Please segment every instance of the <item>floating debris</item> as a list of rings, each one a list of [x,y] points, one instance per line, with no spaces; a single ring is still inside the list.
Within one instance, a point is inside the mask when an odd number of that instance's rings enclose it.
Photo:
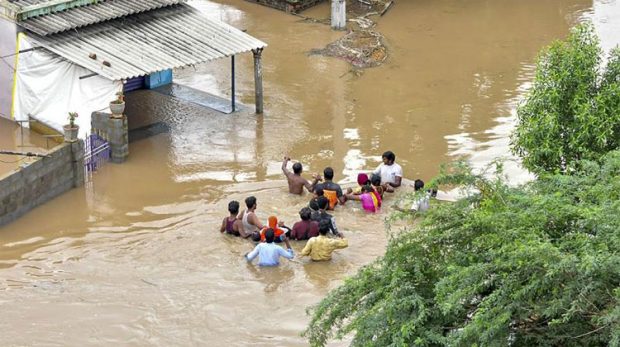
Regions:
[[[311,50],[309,54],[314,55],[321,55],[340,58],[347,61],[357,68],[366,68],[379,66],[387,59],[387,50],[383,42],[383,37],[380,33],[370,30],[359,30],[357,31],[352,31],[336,41],[329,44],[323,49],[317,49]]]
[[[363,17],[359,17],[355,18],[352,18],[347,21],[354,22],[358,25],[360,29],[369,29],[375,26],[376,24],[375,22],[367,18]]]
[[[392,0],[347,0],[347,17],[357,17],[362,16],[377,15],[381,16],[392,6],[393,2]]]

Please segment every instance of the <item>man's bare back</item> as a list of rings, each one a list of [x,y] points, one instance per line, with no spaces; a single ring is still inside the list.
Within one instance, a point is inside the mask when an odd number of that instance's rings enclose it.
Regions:
[[[282,170],[287,178],[290,193],[300,195],[303,193],[304,186],[309,192],[312,192],[316,183],[321,179],[317,175],[313,175],[314,181],[315,182],[311,183],[307,180],[301,176],[303,169],[301,163],[294,163],[293,168],[294,172],[289,171],[287,168],[287,164],[290,159],[289,157],[285,156],[282,165]]]

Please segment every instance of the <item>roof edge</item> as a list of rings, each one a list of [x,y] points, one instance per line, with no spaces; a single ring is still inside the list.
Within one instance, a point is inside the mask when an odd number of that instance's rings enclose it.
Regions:
[[[80,7],[88,5],[95,4],[102,0],[51,0],[43,3],[26,6],[21,8],[17,14],[17,19],[19,21],[38,16],[43,15],[59,12],[76,7]]]
[[[21,8],[20,7],[13,4],[6,0],[0,0],[0,17],[2,17],[8,19],[12,21],[16,21],[17,15],[17,14]]]
[[[73,8],[86,6],[104,1],[102,0],[52,0],[42,3],[25,6],[19,6],[12,3],[7,0],[0,0],[0,17],[6,18],[15,22],[19,22],[31,18],[35,17],[59,12]]]

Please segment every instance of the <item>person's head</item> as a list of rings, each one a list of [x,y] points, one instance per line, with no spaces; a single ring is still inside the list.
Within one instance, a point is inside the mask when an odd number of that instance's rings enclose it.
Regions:
[[[273,243],[273,242],[275,238],[275,233],[273,229],[270,228],[265,231],[265,241],[268,243]]]
[[[310,220],[311,218],[311,209],[307,207],[305,207],[301,209],[299,213],[301,220],[306,221]]]
[[[334,172],[332,168],[330,167],[326,167],[323,172],[325,181],[326,180],[332,180],[334,176]]]
[[[230,201],[228,205],[228,210],[232,216],[238,214],[240,205],[238,201],[232,200],[234,201]]]
[[[301,174],[303,169],[302,164],[298,162],[294,164],[293,165],[292,167],[295,174]]]
[[[277,228],[278,224],[278,220],[276,216],[269,216],[268,219],[268,224],[270,228],[275,229]]]
[[[320,187],[315,187],[314,192],[314,194],[318,197],[322,196],[324,195],[324,191],[322,187],[318,186]]]
[[[368,175],[365,173],[359,173],[357,177],[357,181],[358,185],[362,186],[367,184],[369,180]]]
[[[420,179],[416,179],[414,182],[414,190],[417,191],[421,190],[424,186],[424,182]]]
[[[362,194],[363,193],[370,193],[374,190],[373,189],[370,185],[365,185],[361,187]]]
[[[309,208],[314,211],[318,211],[319,209],[318,201],[314,199],[312,200],[311,200],[309,204]]]
[[[251,196],[245,199],[245,203],[248,209],[250,209],[255,208],[257,203],[257,199],[253,196]]]
[[[330,221],[326,220],[321,220],[319,223],[319,233],[322,235],[326,235],[328,232],[330,228]]]
[[[381,176],[377,174],[372,174],[370,181],[373,186],[380,186],[381,184]]]
[[[317,199],[317,201],[319,209],[324,210],[325,210],[328,208],[329,204],[329,199],[323,196],[322,196]]]
[[[391,151],[387,151],[382,154],[382,159],[385,165],[392,165],[395,161],[395,154]]]

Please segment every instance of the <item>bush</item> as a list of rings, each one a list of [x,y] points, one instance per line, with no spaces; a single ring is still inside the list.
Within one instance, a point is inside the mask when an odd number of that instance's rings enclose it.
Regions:
[[[597,160],[608,152],[620,148],[620,50],[617,48],[611,51],[606,69],[601,66],[602,51],[591,24],[585,24],[575,28],[566,41],[557,41],[543,51],[538,60],[535,80],[525,102],[518,109],[518,124],[512,137],[513,151],[523,159],[523,165],[534,173],[550,172],[571,173],[576,169],[576,165],[581,159]]]
[[[542,174],[539,179],[519,187],[508,187],[499,176],[489,179],[475,175],[464,165],[451,167],[452,173],[439,175],[438,184],[461,184],[478,192],[455,203],[434,205],[419,224],[395,235],[390,241],[385,255],[361,270],[310,310],[313,317],[305,334],[313,346],[324,346],[331,337],[341,338],[353,333],[352,346],[507,346],[620,346],[620,150],[601,157],[601,163],[583,161],[576,163],[582,169],[572,175]]]

